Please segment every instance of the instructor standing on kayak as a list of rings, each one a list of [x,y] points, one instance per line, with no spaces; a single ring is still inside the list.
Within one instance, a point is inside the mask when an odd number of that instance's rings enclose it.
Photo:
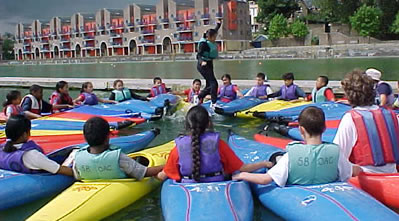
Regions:
[[[218,48],[216,42],[217,34],[219,29],[221,25],[221,20],[218,20],[217,25],[214,29],[210,29],[205,32],[199,43],[197,57],[198,61],[197,65],[197,69],[200,73],[206,80],[206,85],[204,89],[200,93],[198,96],[198,100],[202,99],[209,94],[211,94],[211,102],[212,100],[211,108],[215,108],[217,97],[218,84],[214,74],[213,65],[213,59],[216,59],[218,56]],[[198,103],[195,98],[193,103]]]

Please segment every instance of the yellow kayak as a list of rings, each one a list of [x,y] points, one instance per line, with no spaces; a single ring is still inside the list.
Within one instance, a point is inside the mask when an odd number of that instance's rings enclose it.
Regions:
[[[308,104],[312,103],[307,101],[301,100],[288,101],[278,100],[275,100],[264,103],[263,103],[250,109],[243,111],[235,113],[237,117],[246,118],[255,118],[253,115],[254,111],[255,112],[277,111],[288,108],[295,107],[307,104]]]
[[[83,130],[31,130],[31,136],[41,136],[58,135],[70,135],[83,134]],[[1,132],[0,130],[0,138],[4,138],[6,137],[5,132],[3,129]]]
[[[160,182],[154,178],[145,178],[140,181],[132,179],[98,180],[86,180],[82,182],[76,182],[70,187],[55,198],[30,217],[28,220],[99,220],[112,214],[131,204],[147,194],[160,185]],[[171,150],[175,145],[174,140],[165,144],[138,152],[127,155],[136,159],[144,165],[151,167],[165,164]]]

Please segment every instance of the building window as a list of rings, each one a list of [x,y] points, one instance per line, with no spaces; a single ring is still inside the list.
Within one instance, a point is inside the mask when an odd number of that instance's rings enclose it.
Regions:
[[[243,35],[243,31],[240,31],[240,35],[242,36]]]
[[[196,38],[198,36],[198,32],[195,32],[194,35]]]

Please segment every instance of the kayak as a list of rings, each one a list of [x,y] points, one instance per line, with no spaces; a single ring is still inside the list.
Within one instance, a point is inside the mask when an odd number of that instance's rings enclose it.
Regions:
[[[379,201],[392,208],[399,208],[399,173],[384,174],[380,174],[361,172],[358,177],[353,177],[349,179],[349,183],[365,191],[371,195]],[[278,138],[266,136],[259,134],[255,134],[254,139],[259,142],[268,144],[284,149],[289,142],[293,142],[290,139]]]
[[[31,130],[31,134],[30,135],[31,137],[36,136],[44,136],[61,135],[72,135],[83,134],[83,131],[81,130]],[[0,139],[2,138],[6,138],[5,132],[4,129],[0,129]]]
[[[131,178],[108,180],[85,180],[80,182],[76,182],[66,190],[60,194],[30,217],[26,220],[99,220],[108,216],[120,210],[136,201],[152,191],[161,184],[157,179],[147,177],[140,181]],[[136,159],[144,165],[151,167],[165,164],[170,151],[175,145],[173,140],[165,144],[128,155],[130,157]]]
[[[83,130],[83,127],[85,123],[85,121],[78,121],[56,120],[47,120],[36,119],[31,121],[31,130]],[[122,129],[126,127],[131,126],[134,124],[132,121],[129,121],[125,120],[127,121],[117,122],[110,122],[109,124],[111,129]]]
[[[322,135],[322,141],[325,142],[333,142],[334,139],[337,132],[337,128],[326,128]],[[286,135],[294,140],[304,141],[301,135],[298,127],[287,127],[287,131],[288,130]],[[280,131],[279,131],[280,133],[282,132]],[[284,133],[281,134],[284,135]]]
[[[62,191],[74,182],[74,178],[62,175],[54,175],[49,173],[25,174],[0,169],[0,200],[0,210],[4,210],[13,207],[18,206],[44,198],[49,197]],[[110,139],[110,143],[120,147],[124,153],[128,153],[140,150],[144,148],[155,138],[158,133],[156,130],[151,130],[145,132],[139,133],[135,135],[113,138]],[[87,145],[88,144],[80,144],[66,147],[48,154],[48,157],[60,163],[62,163],[73,149]]]
[[[288,108],[310,104],[311,102],[299,100],[293,101],[275,100],[260,104],[254,107],[247,110],[241,111],[236,113],[235,116],[243,118],[253,118],[257,117],[258,113],[261,116],[263,112],[267,112],[278,111]]]
[[[214,220],[218,219],[225,220],[241,220],[239,221],[253,220],[253,210],[254,210],[252,194],[248,183],[241,181],[229,181],[205,183],[181,183],[168,179],[163,184],[161,192],[161,204],[164,221],[185,220]]]
[[[130,112],[132,111],[128,109],[116,110],[110,109],[108,106],[104,106],[104,108],[101,106],[92,105],[94,106],[85,105],[80,106],[67,111],[64,112],[69,113],[79,113],[90,114],[100,116],[122,117],[128,118],[135,117],[140,117],[146,120],[152,120],[159,119],[163,113],[162,109],[157,110],[157,115],[152,116],[154,115],[144,113]]]
[[[105,116],[90,114],[74,112],[58,112],[60,113],[55,113],[51,115],[45,117],[39,118],[42,120],[59,120],[80,121],[85,121],[93,117],[101,117],[109,122],[120,122],[127,121],[125,120],[131,121],[137,124],[144,123],[145,119],[141,118],[139,115],[136,117],[119,117]]]
[[[335,182],[333,183],[314,185],[288,185],[284,187],[280,187],[273,183],[266,185],[251,184],[251,188],[261,203],[285,220],[322,220],[328,217],[333,217],[337,220],[399,220],[399,215],[388,208],[363,191],[354,187],[346,182]],[[272,155],[283,152],[280,148],[250,140],[244,138],[234,134],[230,134],[228,141],[229,145],[242,160],[246,163],[252,163],[264,160],[271,160]]]
[[[254,97],[249,96],[245,96],[245,97],[238,99],[236,99],[230,102],[221,104],[216,107],[214,111],[218,114],[229,116],[234,116],[235,113],[242,111],[247,110],[260,104],[267,102],[267,100],[261,99]]]

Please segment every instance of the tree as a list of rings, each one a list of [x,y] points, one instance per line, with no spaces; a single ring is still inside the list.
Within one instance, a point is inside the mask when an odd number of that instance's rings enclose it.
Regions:
[[[286,18],[281,14],[278,14],[274,16],[270,22],[269,26],[268,35],[269,39],[274,40],[275,40],[288,35],[289,34],[288,23]]]
[[[14,60],[15,56],[13,51],[14,49],[14,43],[15,43],[12,39],[8,39],[8,38],[3,40],[3,56],[4,60]]]
[[[354,13],[359,6],[360,8],[361,2],[358,0],[347,0],[343,1],[337,0],[315,0],[314,3],[316,7],[320,9],[320,14],[321,20],[325,21],[334,22],[338,22],[349,23],[349,17],[354,14]]]
[[[358,9],[354,15],[350,17],[350,21],[352,26],[361,36],[368,37],[372,36],[378,33],[380,29],[382,11],[377,8],[365,5],[363,5]]]
[[[292,35],[297,38],[304,38],[309,32],[307,25],[303,22],[299,20],[295,20],[295,22],[290,25],[290,30]]]
[[[399,11],[396,15],[395,19],[391,27],[391,29],[392,33],[399,34]]]
[[[399,10],[399,1],[395,0],[375,0],[375,6],[379,8],[382,12],[381,19],[381,23],[379,37],[384,38],[388,38],[390,39],[394,37],[394,36],[389,35],[391,34],[391,30],[390,28],[395,18],[395,16]]]
[[[259,0],[258,2],[259,12],[257,18],[256,18],[258,22],[264,24],[266,28],[267,26],[268,28],[269,24],[274,17],[279,14],[283,15],[285,18],[289,18],[296,11],[300,9],[296,0]]]

